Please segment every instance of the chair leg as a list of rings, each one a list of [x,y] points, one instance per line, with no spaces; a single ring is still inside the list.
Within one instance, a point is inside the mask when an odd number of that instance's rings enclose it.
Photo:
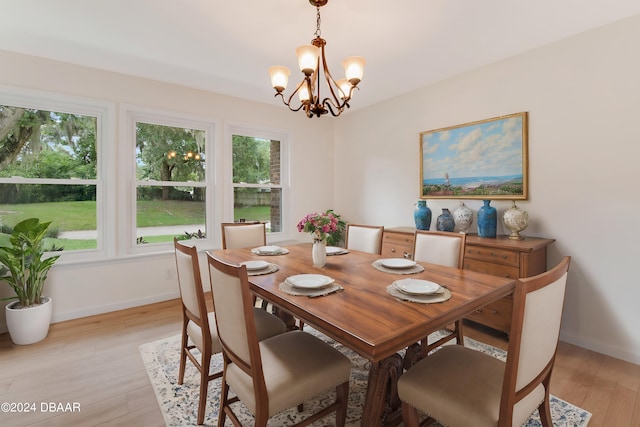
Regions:
[[[455,327],[454,332],[456,335],[456,340],[458,345],[464,345],[463,321],[462,319],[461,319],[455,322]]]
[[[548,398],[545,398],[538,408],[541,423],[543,427],[553,427],[550,409],[550,406]]]
[[[402,415],[403,425],[406,427],[419,427],[419,418],[417,409],[409,404],[403,401],[402,404]]]
[[[339,405],[336,409],[336,427],[344,427],[345,425],[348,406],[349,384],[348,380],[346,382],[336,387],[336,402],[339,402]]]
[[[223,375],[221,386],[221,396],[219,405],[219,409],[218,426],[224,426],[226,419],[226,411],[229,405],[228,396],[229,388],[226,382],[226,377]]]
[[[211,355],[205,353],[202,355],[201,364],[200,393],[199,400],[197,418],[197,424],[199,425],[203,424],[204,420],[208,391],[209,375]]]
[[[187,350],[188,352],[187,347],[188,338],[185,327],[182,334],[181,345],[180,362],[179,367],[178,384],[181,385],[183,384],[187,356],[186,354]]]

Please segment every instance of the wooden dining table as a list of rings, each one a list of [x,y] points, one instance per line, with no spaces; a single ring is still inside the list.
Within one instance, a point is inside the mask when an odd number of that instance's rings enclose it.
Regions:
[[[377,269],[372,265],[381,256],[358,251],[350,251],[346,254],[329,256],[324,267],[314,267],[311,258],[311,244],[286,245],[287,255],[264,256],[253,253],[250,248],[211,251],[212,255],[228,262],[239,263],[252,260],[262,260],[278,265],[278,271],[269,274],[249,276],[250,288],[259,297],[273,304],[286,317],[299,319],[361,355],[370,361],[369,378],[361,426],[397,425],[401,420],[400,405],[394,384],[405,368],[404,358],[408,357],[407,348],[417,349],[416,344],[432,333],[513,292],[516,280],[421,262],[424,271],[412,274],[401,274]],[[419,303],[400,300],[387,292],[387,286],[397,280],[407,277],[432,281],[451,291],[451,299],[440,303]],[[309,273],[326,275],[344,287],[343,291],[320,297],[293,296],[280,289],[280,283],[290,276]]]

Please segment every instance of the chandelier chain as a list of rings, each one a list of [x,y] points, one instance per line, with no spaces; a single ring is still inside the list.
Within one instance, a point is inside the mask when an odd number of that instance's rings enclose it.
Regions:
[[[317,27],[314,35],[315,35],[316,38],[321,37],[321,30],[320,25],[321,27],[321,22],[320,7],[318,6],[316,6],[317,12]]]

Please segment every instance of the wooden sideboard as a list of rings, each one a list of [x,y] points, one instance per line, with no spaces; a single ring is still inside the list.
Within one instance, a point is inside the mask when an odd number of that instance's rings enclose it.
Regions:
[[[505,236],[499,236],[495,238],[481,238],[473,234],[467,234],[464,262],[464,269],[510,278],[530,277],[546,271],[547,247],[556,240],[536,237],[526,237],[522,240],[512,240]],[[509,334],[512,312],[512,300],[510,296],[476,311],[468,319]],[[396,228],[385,228],[382,246],[382,256],[387,257],[402,257],[413,258],[414,227],[398,227]]]

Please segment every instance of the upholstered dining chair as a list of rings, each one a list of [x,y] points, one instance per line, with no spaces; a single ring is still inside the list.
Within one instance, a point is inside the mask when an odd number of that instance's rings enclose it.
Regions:
[[[346,230],[345,245],[347,249],[361,251],[381,255],[384,226],[381,226],[350,224],[346,224]]]
[[[413,252],[414,260],[456,268],[463,268],[466,234],[450,232],[438,231],[416,230],[414,237],[414,245]],[[423,351],[428,352],[455,338],[458,344],[463,345],[464,341],[463,328],[463,320],[457,320],[454,325],[453,333],[443,337],[430,344],[428,342],[426,337],[424,343],[425,347]]]
[[[514,292],[513,314],[506,362],[478,351],[459,345],[447,345],[416,364],[401,376],[398,382],[398,392],[401,400],[404,425],[408,427],[418,426],[418,409],[449,427],[465,427],[471,425],[479,427],[492,427],[521,426],[537,408],[543,427],[552,426],[549,402],[549,385],[557,349],[570,257],[565,257],[556,267],[549,271],[533,277],[519,279]]]
[[[332,388],[336,390],[336,400],[297,425],[306,425],[336,411],[336,426],[344,426],[348,401],[349,382],[351,363],[348,357],[316,337],[303,331],[295,330],[260,341],[257,338],[246,266],[231,265],[208,253],[208,262],[212,288],[215,296],[214,303],[216,322],[224,359],[224,365],[218,425],[223,426],[228,415],[236,426],[242,425],[230,405],[239,399],[255,417],[255,426],[266,426],[268,419],[282,410],[300,405],[304,401]],[[229,399],[229,389],[237,396]]]
[[[222,249],[232,249],[250,247],[266,246],[266,225],[263,223],[257,222],[259,223],[248,222],[250,223],[221,223],[222,233]]]
[[[174,246],[178,281],[182,304],[183,319],[178,384],[183,384],[186,362],[188,358],[200,372],[200,390],[197,419],[198,424],[202,424],[204,420],[206,401],[209,381],[221,377],[223,372],[210,373],[210,362],[212,355],[220,352],[221,348],[215,324],[215,314],[207,311],[196,246],[188,246],[174,239]],[[256,309],[255,316],[257,335],[260,339],[269,337],[285,332],[286,326],[284,322],[263,310]],[[201,354],[200,360],[191,352],[197,348]]]

